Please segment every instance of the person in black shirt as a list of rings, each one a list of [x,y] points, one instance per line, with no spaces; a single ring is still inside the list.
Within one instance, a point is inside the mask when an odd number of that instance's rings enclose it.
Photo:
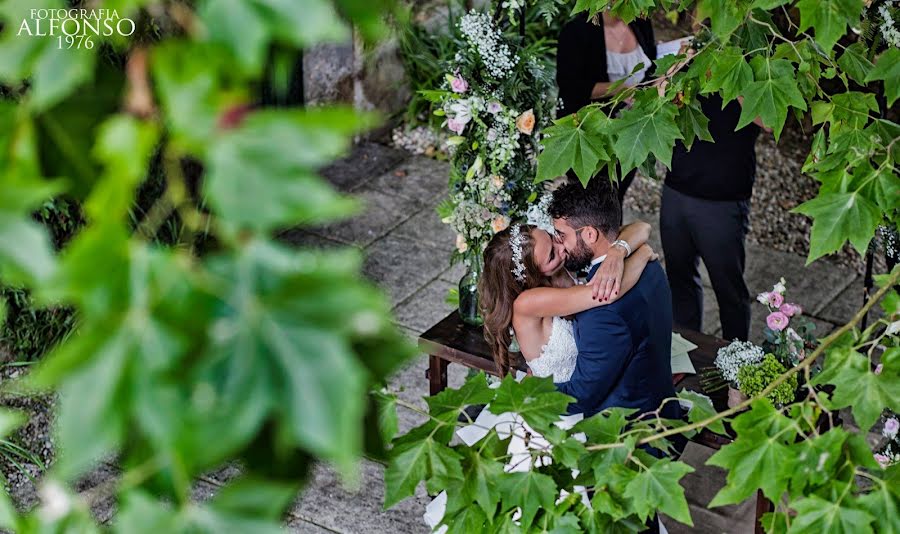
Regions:
[[[703,292],[699,270],[700,258],[706,266],[718,303],[723,338],[748,340],[751,302],[749,291],[743,277],[745,265],[745,238],[748,230],[750,202],[756,169],[755,143],[759,133],[758,120],[735,132],[741,112],[740,101],[732,101],[723,107],[719,95],[699,98],[704,115],[709,119],[708,128],[714,142],[695,140],[689,152],[679,140],[674,150],[671,169],[664,182],[660,218],[661,238],[672,295],[673,317],[675,324],[698,331],[702,328]]]
[[[650,77],[657,52],[653,29],[648,20],[636,20],[629,24],[605,11],[595,20],[589,20],[586,11],[577,15],[562,28],[558,41],[557,56],[557,81],[562,106],[557,114],[559,118],[576,112],[593,101],[611,98],[616,93],[611,91],[612,84],[619,79],[626,79],[619,89],[635,85]],[[618,193],[620,204],[628,187],[633,180],[636,171],[632,171],[620,178]],[[570,180],[577,181],[577,177],[570,171],[568,175]],[[608,179],[605,173],[591,179]],[[637,72],[631,73],[638,65],[643,65]],[[606,110],[610,115],[614,110]]]

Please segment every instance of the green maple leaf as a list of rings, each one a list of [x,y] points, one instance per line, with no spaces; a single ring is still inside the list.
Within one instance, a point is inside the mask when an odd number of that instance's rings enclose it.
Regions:
[[[900,206],[900,181],[890,168],[884,166],[874,169],[866,163],[854,172],[854,187],[867,198],[875,203],[886,213]]]
[[[878,532],[882,534],[900,534],[900,491],[896,480],[891,483],[884,480],[875,480],[873,489],[858,499],[859,504],[873,516],[877,519]],[[897,471],[896,467],[892,469]]]
[[[835,134],[840,133],[838,128],[861,129],[869,122],[869,111],[878,111],[878,105],[874,94],[851,91],[833,95],[830,102],[822,101],[813,102],[812,109],[813,125],[827,122],[832,125],[831,132]]]
[[[815,31],[815,40],[829,53],[835,44],[846,31],[848,25],[853,26],[859,21],[863,6],[862,0],[801,0],[796,4],[800,12],[801,24],[801,30],[813,27]]]
[[[708,17],[711,19],[711,28],[713,33],[718,37],[724,41],[742,23],[749,12],[744,2],[740,2],[733,0],[702,0],[698,3],[697,12],[698,21]]]
[[[612,443],[617,442],[620,434],[628,423],[628,417],[637,411],[633,409],[619,408],[611,408],[578,422],[572,431],[585,433],[590,443]]]
[[[802,440],[792,446],[797,452],[797,462],[791,472],[790,487],[793,495],[803,495],[807,486],[817,487],[829,480],[833,475],[839,461],[846,461],[842,454],[843,447],[850,435],[839,426],[813,438]]]
[[[868,74],[865,79],[866,83],[878,80],[882,80],[884,83],[885,95],[890,107],[900,96],[900,49],[892,47],[880,55],[876,61],[875,66]]]
[[[793,519],[788,534],[809,532],[861,534],[872,533],[871,523],[876,519],[872,515],[865,511],[849,507],[845,503],[852,502],[850,498],[843,499],[838,502],[831,502],[815,495],[794,502],[792,506],[798,515]]]
[[[550,378],[527,377],[519,383],[510,374],[502,382],[495,399],[490,406],[491,412],[497,414],[512,412],[522,416],[535,430],[540,431],[559,419],[560,415],[565,414],[568,404],[573,401],[572,397],[559,393]]]
[[[755,80],[744,87],[740,94],[744,97],[741,115],[735,130],[740,129],[752,122],[757,117],[761,117],[764,124],[772,130],[777,141],[783,128],[789,106],[805,111],[807,107],[806,102],[798,89],[793,66],[790,61],[783,59],[771,59],[761,56],[755,56],[751,62]]]
[[[677,393],[678,398],[685,400],[690,402],[691,406],[688,412],[688,419],[690,423],[694,423],[702,421],[714,416],[717,412],[709,398],[705,396],[689,390],[684,390]],[[706,427],[711,431],[725,435],[726,431],[722,420],[718,420]]]
[[[468,506],[461,509],[451,517],[445,517],[443,524],[448,526],[447,534],[468,534],[474,532],[483,532],[487,518],[481,508],[472,506]]]
[[[623,173],[637,167],[645,161],[651,153],[668,167],[671,167],[671,159],[675,141],[684,138],[675,123],[677,109],[674,104],[659,99],[654,91],[645,91],[638,98],[633,108],[622,113],[621,117],[611,121],[611,129],[617,135],[614,144],[615,155],[619,158]]]
[[[539,182],[553,179],[565,174],[571,167],[584,185],[592,177],[601,161],[608,161],[610,156],[605,148],[609,142],[605,129],[609,121],[605,114],[598,108],[594,107],[581,110],[576,114],[558,120],[544,131],[545,135],[542,141],[544,148],[539,156],[536,181]]]
[[[469,405],[490,403],[494,399],[495,391],[488,387],[486,376],[482,371],[469,378],[460,389],[446,389],[438,394],[425,399],[429,406],[429,414],[443,420],[455,421],[461,410]]]
[[[867,57],[867,47],[861,42],[856,42],[846,48],[844,52],[838,59],[838,65],[856,82],[862,84],[866,84],[866,78],[875,66]]]
[[[533,471],[504,474],[499,480],[499,488],[502,496],[504,508],[521,507],[522,513],[521,523],[526,529],[531,526],[532,521],[539,509],[552,510],[558,492],[556,484],[550,476]]]
[[[704,141],[713,142],[713,139],[708,130],[708,119],[704,114],[701,108],[695,101],[690,104],[684,106],[680,109],[677,121],[680,129],[682,133],[684,145],[689,151],[694,141],[698,138]]]
[[[384,507],[387,509],[403,499],[413,494],[419,481],[426,479],[429,491],[436,492],[449,486],[463,478],[459,454],[448,447],[429,437],[417,442],[396,448],[391,454],[391,460],[385,473],[385,498]]]
[[[739,435],[735,441],[716,452],[706,463],[728,469],[727,485],[719,491],[708,507],[714,507],[737,503],[751,496],[759,487],[767,497],[774,500],[779,500],[787,487],[790,474],[790,467],[796,458],[796,452],[782,443],[781,437],[767,436],[759,431],[750,431]]]
[[[462,486],[462,493],[467,496],[469,503],[473,500],[483,509],[486,515],[490,517],[494,514],[499,497],[499,491],[496,482],[503,473],[503,467],[500,463],[480,455],[471,450],[463,472],[464,480]]]
[[[719,92],[723,100],[723,104],[735,99],[743,88],[753,82],[753,70],[744,58],[743,51],[737,47],[727,47],[711,55],[711,64],[709,68],[710,76],[703,86],[703,93]]]
[[[827,193],[808,201],[793,209],[792,212],[806,214],[814,219],[810,242],[810,250],[807,264],[822,256],[839,250],[848,239],[860,254],[864,254],[882,217],[881,212],[874,203],[858,192],[847,192],[845,193]]]
[[[684,491],[679,482],[683,476],[695,470],[686,464],[667,460],[662,460],[651,465],[649,469],[640,472],[628,485],[625,492],[625,497],[633,500],[637,515],[642,519],[650,517],[658,510],[682,523],[692,526],[693,524],[684,495]]]
[[[895,411],[900,410],[900,380],[898,380],[898,364],[893,360],[884,363],[884,368],[881,374],[876,374],[870,369],[869,360],[851,348],[844,347],[829,351],[826,357],[823,371],[812,380],[816,385],[831,384],[835,386],[830,403],[835,408],[851,407],[853,415],[860,429],[867,430],[871,428],[885,407]]]
[[[752,403],[750,411],[743,413],[736,417],[732,423],[733,429],[740,435],[747,433],[760,432],[770,437],[779,436],[782,443],[787,444],[793,441],[797,434],[797,424],[790,418],[784,415],[780,411],[775,409],[771,402],[767,399],[760,399]]]

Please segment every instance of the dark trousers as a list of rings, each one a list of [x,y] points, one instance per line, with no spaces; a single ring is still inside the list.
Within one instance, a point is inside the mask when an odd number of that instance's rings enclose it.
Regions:
[[[678,325],[701,332],[703,315],[703,291],[698,263],[702,259],[708,271],[718,303],[723,338],[747,340],[749,332],[751,298],[743,276],[745,265],[745,251],[744,244],[749,222],[749,201],[712,201],[689,196],[664,185],[660,217],[661,237],[667,275],[672,292],[673,320]]]

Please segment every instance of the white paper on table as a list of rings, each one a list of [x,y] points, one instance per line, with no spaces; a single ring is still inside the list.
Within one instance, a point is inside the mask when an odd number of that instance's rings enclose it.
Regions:
[[[696,371],[687,352],[681,352],[677,353],[673,352],[671,356],[671,370],[672,374],[696,374]]]
[[[673,354],[676,353],[684,352],[688,353],[697,348],[697,345],[684,338],[684,337],[677,333],[673,332],[672,337],[672,347],[671,349]]]
[[[667,55],[677,55],[683,43],[691,41],[692,37],[688,36],[683,38],[657,43],[657,59],[661,58]]]

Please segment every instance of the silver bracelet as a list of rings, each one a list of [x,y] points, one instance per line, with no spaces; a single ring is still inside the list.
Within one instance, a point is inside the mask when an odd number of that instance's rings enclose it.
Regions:
[[[611,246],[621,246],[626,252],[626,258],[631,255],[632,251],[630,246],[625,240],[619,239],[618,239],[611,244]]]

